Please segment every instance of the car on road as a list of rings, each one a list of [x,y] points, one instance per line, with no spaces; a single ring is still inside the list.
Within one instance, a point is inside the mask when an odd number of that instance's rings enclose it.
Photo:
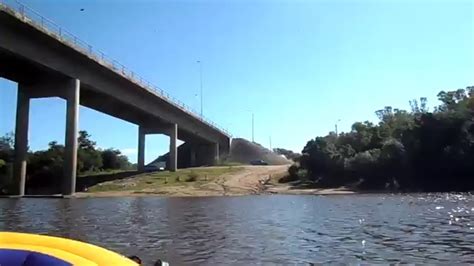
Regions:
[[[262,160],[254,160],[249,163],[252,165],[268,165],[268,163],[266,161]]]
[[[156,165],[147,165],[144,167],[144,171],[146,172],[150,172],[163,171],[166,169],[162,166]]]

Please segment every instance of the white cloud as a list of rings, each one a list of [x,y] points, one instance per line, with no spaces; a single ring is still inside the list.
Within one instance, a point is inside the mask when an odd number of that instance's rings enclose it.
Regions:
[[[137,149],[135,148],[123,148],[125,149],[120,149],[120,150],[122,154],[127,156],[136,155],[137,153]]]

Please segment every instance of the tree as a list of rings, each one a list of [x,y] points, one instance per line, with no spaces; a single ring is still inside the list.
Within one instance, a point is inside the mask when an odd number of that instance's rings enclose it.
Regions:
[[[79,149],[78,152],[78,161],[77,166],[78,170],[82,173],[88,171],[94,171],[99,170],[103,167],[102,156],[100,151],[95,150],[91,150]]]
[[[380,121],[377,125],[369,122],[357,122],[353,124],[351,132],[338,135],[331,133],[324,137],[317,137],[306,144],[301,159],[300,168],[307,171],[308,175],[321,186],[338,186],[342,184],[348,185],[357,180],[364,180],[359,185],[364,188],[377,189],[386,188],[388,184],[396,182],[401,189],[415,191],[469,191],[474,189],[474,118],[474,86],[452,91],[441,91],[438,95],[441,104],[435,108],[433,112],[429,112],[426,97],[410,101],[411,112],[394,108],[388,106],[375,112]]]
[[[79,131],[78,144],[79,148],[78,149],[78,161],[77,165],[78,171],[82,173],[88,171],[93,171],[101,169],[103,165],[101,153],[100,151],[96,149],[96,142],[91,140],[91,135],[86,131]]]
[[[78,144],[79,149],[90,151],[94,150],[95,152],[96,146],[96,142],[91,140],[90,139],[91,135],[86,131],[79,131]]]
[[[102,150],[101,157],[102,155],[103,167],[105,169],[126,169],[130,168],[130,164],[127,157],[124,155],[122,155],[120,151],[116,149],[107,149],[103,151]]]
[[[13,152],[14,142],[14,137],[13,133],[8,133],[2,137],[0,137],[0,159],[2,159],[5,163],[7,162],[11,162],[13,161],[13,157],[14,151]]]

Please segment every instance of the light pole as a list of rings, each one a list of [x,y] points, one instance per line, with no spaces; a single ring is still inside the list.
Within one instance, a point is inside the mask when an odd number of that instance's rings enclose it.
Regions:
[[[252,142],[254,142],[254,114],[252,111]]]
[[[251,131],[252,129],[251,135],[252,133],[252,142],[254,142],[254,114],[253,110],[249,109],[242,109],[242,111],[249,112],[250,112],[252,116],[251,127],[252,125]]]
[[[342,120],[340,119],[338,119],[335,124],[335,133],[337,137],[338,135],[338,124],[336,124]]]
[[[200,111],[201,119],[203,116],[203,89],[202,72],[202,65],[200,60],[198,60],[197,63],[199,64],[200,76]]]

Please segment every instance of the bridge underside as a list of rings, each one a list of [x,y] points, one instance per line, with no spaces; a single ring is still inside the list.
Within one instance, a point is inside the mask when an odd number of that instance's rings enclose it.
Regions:
[[[168,168],[174,172],[179,166],[191,166],[210,165],[217,161],[220,154],[228,154],[230,141],[228,136],[217,131],[159,96],[111,70],[83,54],[46,34],[0,10],[0,72],[0,76],[18,83],[18,94],[15,136],[15,149],[14,178],[18,188],[16,192],[20,196],[25,193],[26,166],[28,141],[29,110],[30,98],[58,97],[64,99],[67,104],[66,114],[64,175],[62,189],[62,194],[69,195],[75,193],[76,175],[78,120],[79,104],[129,122],[138,125],[138,169],[144,170],[145,134],[165,134],[170,136],[170,146]],[[183,140],[190,149],[178,157],[177,139]],[[187,158],[187,163],[178,163],[178,158]]]

